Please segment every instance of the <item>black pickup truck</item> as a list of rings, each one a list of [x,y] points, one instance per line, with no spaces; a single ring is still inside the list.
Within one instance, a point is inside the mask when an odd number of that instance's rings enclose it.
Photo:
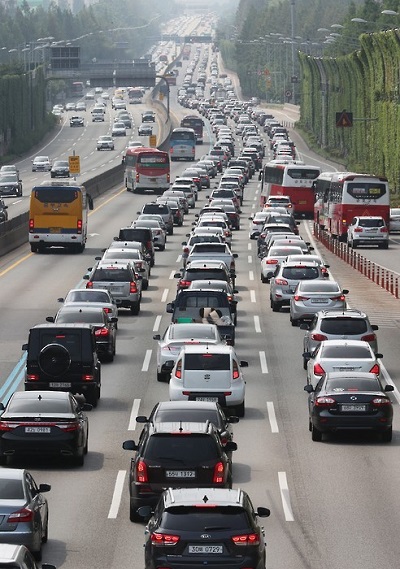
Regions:
[[[234,345],[235,341],[235,332],[234,319],[231,310],[231,305],[225,292],[216,290],[196,290],[184,289],[179,292],[175,300],[167,305],[166,311],[172,314],[172,323],[186,322],[211,323],[216,324],[221,335],[229,345]]]

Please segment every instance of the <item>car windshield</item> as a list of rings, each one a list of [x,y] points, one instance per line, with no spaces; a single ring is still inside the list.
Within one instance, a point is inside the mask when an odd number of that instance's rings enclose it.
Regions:
[[[69,323],[75,323],[81,322],[100,325],[104,325],[105,323],[104,314],[101,309],[98,311],[93,311],[91,310],[88,312],[84,310],[68,311],[62,312],[57,316],[56,321],[58,324]]]
[[[343,391],[383,391],[377,379],[363,378],[346,378],[340,379],[334,378],[331,380],[327,380],[325,388],[326,391],[340,392]]]
[[[321,349],[320,354],[320,358],[337,359],[371,359],[371,353],[367,343],[365,347],[361,346],[354,346],[346,344],[338,346],[325,346]]]
[[[243,508],[238,506],[218,506],[211,504],[209,508],[202,504],[201,506],[174,506],[163,512],[161,523],[161,527],[168,528],[168,531],[179,531],[183,528],[188,531],[209,531],[210,529],[217,530],[220,528],[225,531],[227,527],[232,530],[250,531],[251,525]]]
[[[70,402],[68,398],[58,399],[53,398],[49,399],[40,396],[28,399],[18,398],[13,398],[10,402],[6,409],[6,414],[12,414],[16,413],[23,414],[23,413],[32,414],[50,413],[52,414],[65,413],[69,414],[72,413]]]
[[[102,291],[88,290],[89,291],[84,290],[80,291],[75,291],[68,294],[66,301],[70,302],[104,302],[109,303],[110,301],[108,294]]]
[[[217,446],[214,441],[210,436],[198,435],[191,433],[187,435],[183,433],[175,434],[166,433],[168,434],[160,434],[151,436],[147,445],[145,453],[146,459],[158,461],[172,459],[175,464],[201,464],[215,459],[219,457]]]
[[[214,328],[203,324],[193,326],[195,325],[191,325],[189,329],[183,325],[178,325],[174,326],[170,331],[169,338],[172,340],[188,340],[196,338],[197,339],[215,339],[215,333]]]
[[[383,227],[384,225],[384,220],[382,219],[360,219],[359,222],[359,226],[367,228],[379,227]]]
[[[332,335],[349,335],[351,336],[364,334],[368,330],[367,323],[364,319],[360,318],[354,318],[343,316],[332,318],[326,318],[322,319],[321,324],[321,332]]]
[[[25,498],[23,489],[22,480],[15,480],[11,478],[0,478],[0,500],[21,500]]]
[[[334,293],[340,292],[339,286],[334,282],[317,282],[319,283],[311,282],[303,283],[300,286],[302,292],[336,292]]]
[[[96,282],[97,281],[120,282],[131,282],[131,276],[128,270],[119,268],[109,268],[111,269],[103,268],[98,268],[94,273],[91,280]]]
[[[282,273],[282,277],[289,280],[310,280],[319,278],[319,269],[316,267],[284,267]]]
[[[230,371],[230,359],[231,359],[229,354],[219,354],[204,352],[206,353],[195,354],[191,354],[187,353],[185,356],[185,362],[184,366],[186,370],[202,370],[225,371]]]
[[[208,421],[212,422],[216,427],[220,427],[220,416],[216,409],[192,408],[186,409],[182,408],[176,409],[162,409],[156,413],[157,422],[174,422],[178,421],[187,422],[198,422],[202,423]]]

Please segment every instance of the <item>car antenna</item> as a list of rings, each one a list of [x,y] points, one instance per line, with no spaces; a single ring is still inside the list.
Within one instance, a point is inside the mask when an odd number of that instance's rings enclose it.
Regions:
[[[182,432],[183,431],[182,420],[180,420],[180,423],[179,432]]]
[[[42,397],[39,393],[38,398],[38,400],[41,401],[42,399]]]
[[[204,503],[207,503],[209,500],[207,496],[208,495],[204,495],[203,500]]]

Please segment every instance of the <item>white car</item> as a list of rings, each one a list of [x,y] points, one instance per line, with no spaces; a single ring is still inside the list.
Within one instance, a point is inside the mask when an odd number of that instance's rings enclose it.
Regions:
[[[328,340],[322,341],[313,353],[305,352],[302,357],[307,360],[307,383],[315,386],[321,378],[327,372],[364,372],[375,373],[378,377],[380,374],[380,366],[377,360],[383,357],[382,354],[375,353],[368,342],[361,340],[355,340],[341,339],[339,340]]]
[[[157,354],[157,381],[161,382],[168,381],[171,373],[172,367],[180,353],[183,346],[192,344],[201,345],[199,344],[214,345],[224,343],[215,324],[191,323],[180,323],[176,324],[170,324],[162,337],[158,333],[152,337],[158,341]],[[166,361],[170,362],[168,366],[164,365]]]
[[[101,135],[97,141],[97,151],[106,149],[109,150],[114,150],[114,142],[112,137],[108,135]]]
[[[109,317],[118,317],[118,309],[114,299],[107,290],[91,288],[92,289],[71,289],[65,298],[58,298],[58,302],[62,302],[64,306],[76,305],[91,306],[97,306],[102,307]],[[116,323],[115,327],[117,327]]]
[[[224,408],[234,408],[236,416],[243,417],[245,413],[245,383],[241,367],[248,367],[248,361],[239,361],[233,346],[223,345],[184,345],[171,372],[171,377],[169,385],[169,400],[174,401],[185,400],[210,401],[218,402]]]
[[[126,127],[124,123],[122,122],[115,122],[112,127],[112,131],[111,133],[113,137],[116,136],[126,136]]]
[[[390,208],[389,233],[400,232],[400,208]]]
[[[32,164],[32,172],[41,171],[50,171],[52,166],[51,162],[48,156],[37,156],[33,159]]]
[[[388,249],[389,245],[389,233],[384,219],[379,216],[357,216],[352,219],[347,231],[347,238],[348,246],[354,249],[360,245],[376,245],[380,248]]]

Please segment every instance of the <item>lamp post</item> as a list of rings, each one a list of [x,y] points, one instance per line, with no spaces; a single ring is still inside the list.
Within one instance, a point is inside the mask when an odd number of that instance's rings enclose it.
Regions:
[[[292,67],[292,77],[291,81],[292,85],[292,100],[295,104],[296,96],[296,91],[295,87],[297,80],[295,69],[295,0],[291,0],[291,6],[290,10],[291,18],[291,38],[292,42],[291,45]]]

